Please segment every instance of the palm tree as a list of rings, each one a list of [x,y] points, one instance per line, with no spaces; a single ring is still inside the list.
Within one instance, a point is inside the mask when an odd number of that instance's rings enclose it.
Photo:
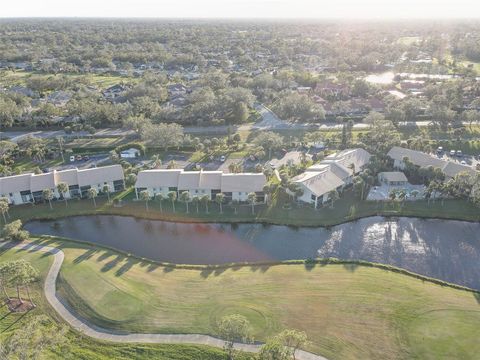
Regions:
[[[210,200],[210,197],[207,195],[203,195],[200,199],[200,200],[205,206],[206,211],[207,215],[209,213],[208,208],[208,204]]]
[[[191,200],[191,197],[189,191],[183,191],[180,195],[180,201],[185,203],[186,205],[186,213],[189,213],[189,205],[188,205]]]
[[[409,193],[415,198],[417,198],[418,194],[419,196],[419,191],[417,190],[413,190]]]
[[[252,214],[254,214],[254,207],[257,201],[257,197],[255,193],[254,192],[250,192],[252,193],[249,193],[247,198],[249,203],[251,204],[252,208]]]
[[[45,189],[42,191],[42,195],[43,199],[48,201],[49,203],[50,209],[53,209],[51,202],[52,198],[53,200],[54,195],[53,191],[50,189]]]
[[[194,196],[192,199],[192,202],[195,204],[196,208],[196,212],[199,213],[199,208],[200,198],[198,196]]]
[[[0,201],[0,211],[2,214],[5,224],[7,223],[6,216],[4,215],[8,212],[8,208],[9,206],[7,201],[2,201],[4,200]]]
[[[234,213],[237,214],[238,209],[237,209],[239,202],[239,200],[235,199],[233,199],[231,203],[232,203],[232,205],[234,208]]]
[[[332,202],[331,205],[332,209],[334,206],[334,202],[339,199],[339,195],[338,191],[334,189],[327,194],[329,194],[329,198],[331,201]]]
[[[154,195],[156,196],[155,197],[159,202],[160,211],[163,212],[163,208],[162,203],[164,199],[164,195],[162,193],[158,193]]]
[[[67,193],[69,189],[68,184],[64,182],[61,182],[57,184],[57,190],[58,192],[65,201],[65,205],[67,206],[68,204],[68,200],[66,196]]]
[[[56,139],[59,146],[60,152],[62,158],[62,162],[65,163],[65,160],[63,152],[63,146],[65,142],[64,138],[61,136],[57,136]]]
[[[97,197],[98,193],[97,189],[93,188],[89,188],[87,192],[87,195],[89,199],[92,199],[94,206],[95,208],[96,206],[96,202],[95,198]]]
[[[389,198],[392,203],[393,204],[397,196],[397,190],[395,189],[391,189],[389,192]]]
[[[170,200],[172,204],[172,208],[174,213],[175,213],[175,202],[177,198],[177,192],[175,191],[169,191],[167,195]]]
[[[158,154],[156,154],[152,156],[152,168],[157,169],[161,167],[162,163],[162,162]]]
[[[109,184],[104,184],[103,188],[102,189],[103,192],[107,194],[108,203],[110,203],[110,193],[111,189]]]
[[[215,201],[218,205],[219,204],[220,211],[221,215],[223,213],[223,209],[222,205],[225,199],[225,195],[222,193],[217,193],[215,197]]]
[[[144,190],[140,192],[140,199],[144,201],[145,201],[146,211],[149,211],[148,204],[151,198],[150,194],[148,190]]]
[[[365,181],[364,181],[362,177],[358,176],[355,176],[353,179],[353,183],[355,192],[360,192],[360,199],[363,200],[364,196]]]

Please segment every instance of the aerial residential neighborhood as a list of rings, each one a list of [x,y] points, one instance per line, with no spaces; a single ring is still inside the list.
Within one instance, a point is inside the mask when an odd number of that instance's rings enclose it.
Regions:
[[[0,360],[74,359],[91,360],[397,360],[412,359],[479,360],[480,349],[480,11],[474,0],[394,2],[389,0],[285,1],[146,0],[142,1],[28,1],[3,4],[0,16],[0,278],[2,306],[0,310]]]

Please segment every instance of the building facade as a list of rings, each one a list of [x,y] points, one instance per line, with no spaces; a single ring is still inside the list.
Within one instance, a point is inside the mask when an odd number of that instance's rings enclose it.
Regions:
[[[79,170],[75,169],[56,171],[40,174],[35,174],[31,173],[0,178],[0,196],[7,198],[10,204],[16,205],[43,201],[43,192],[46,188],[52,190],[55,199],[60,199],[64,197],[68,199],[75,198],[86,197],[89,189],[94,188],[101,194],[105,185],[109,186],[110,192],[122,191],[125,187],[123,168],[119,165],[110,166]],[[68,187],[68,191],[64,194],[59,193],[57,187],[61,183],[66,183]]]
[[[238,201],[247,201],[249,193],[254,192],[257,196],[257,202],[265,202],[265,197],[263,189],[266,183],[266,178],[264,174],[260,173],[247,173],[225,174],[221,171],[186,171],[179,169],[157,169],[153,170],[145,170],[138,173],[135,188],[137,199],[141,191],[147,190],[152,198],[158,194],[160,194],[165,197],[172,191],[176,192],[178,196],[183,192],[188,191],[191,197],[207,195],[211,200],[215,199],[216,194],[220,193],[224,194],[227,202],[235,200]]]
[[[292,179],[292,181],[302,189],[303,194],[297,198],[300,201],[313,204],[316,207],[330,201],[329,193],[332,191],[341,191],[353,182],[353,177],[364,169],[370,160],[370,154],[362,148],[356,149],[348,149],[328,156],[319,163],[307,168],[305,172]]]

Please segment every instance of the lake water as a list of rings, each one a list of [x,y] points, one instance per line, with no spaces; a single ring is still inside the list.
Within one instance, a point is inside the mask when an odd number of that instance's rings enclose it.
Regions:
[[[183,264],[216,264],[247,261],[267,261],[324,257],[335,257],[345,259],[358,259],[394,265],[421,274],[466,286],[480,289],[480,224],[457,221],[429,220],[410,218],[395,218],[371,217],[333,227],[328,229],[255,224],[188,224],[138,219],[131,217],[98,215],[71,217],[53,221],[37,221],[26,223],[25,228],[35,234],[44,234],[66,237],[101,244],[154,260]]]

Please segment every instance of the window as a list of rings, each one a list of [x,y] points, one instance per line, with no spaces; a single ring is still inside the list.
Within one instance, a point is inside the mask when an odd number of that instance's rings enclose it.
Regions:
[[[316,199],[316,197],[313,193],[311,196],[311,200],[315,201]]]

